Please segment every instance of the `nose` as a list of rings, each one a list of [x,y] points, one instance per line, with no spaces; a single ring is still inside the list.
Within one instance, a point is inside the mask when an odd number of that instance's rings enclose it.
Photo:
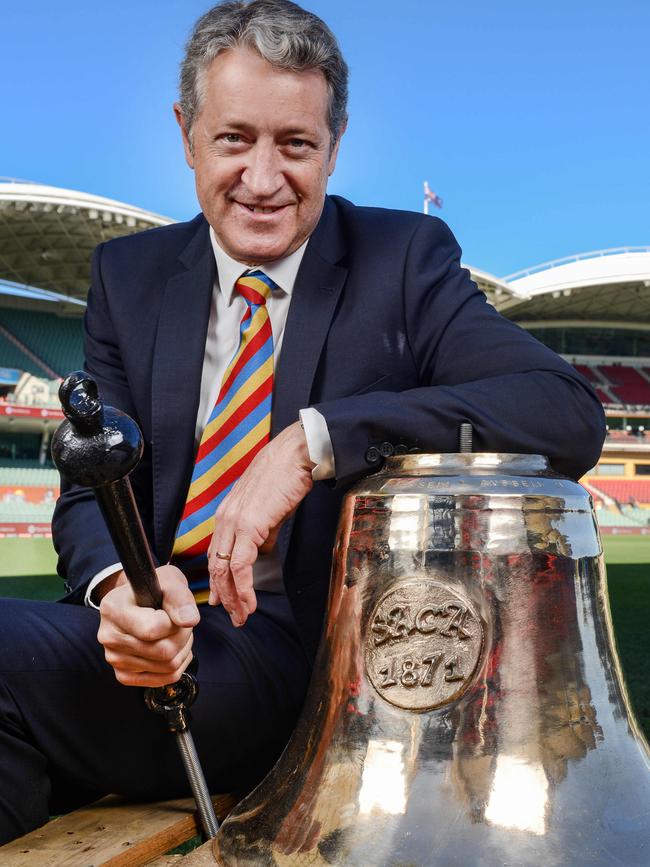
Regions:
[[[269,140],[258,140],[248,152],[247,157],[247,163],[241,177],[243,182],[251,194],[257,198],[269,198],[279,191],[284,182],[281,170],[281,158],[276,149],[275,143]]]

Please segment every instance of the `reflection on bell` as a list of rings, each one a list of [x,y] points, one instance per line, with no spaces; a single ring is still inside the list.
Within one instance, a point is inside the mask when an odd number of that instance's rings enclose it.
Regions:
[[[368,743],[366,755],[363,765],[362,780],[358,798],[360,815],[366,815],[375,812],[386,814],[397,814],[406,812],[406,792],[403,757],[404,745],[399,742],[380,739],[371,739]]]
[[[291,742],[269,776],[227,817],[214,844],[218,863],[241,867],[449,865],[546,865],[650,865],[650,756],[629,707],[613,643],[601,550],[589,495],[577,484],[554,473],[542,456],[458,454],[405,456],[390,459],[382,471],[362,482],[346,496],[340,524],[326,624],[307,703]]]
[[[525,759],[513,756],[501,755],[497,759],[491,790],[485,812],[485,819],[492,824],[531,832],[544,835],[546,828],[546,810],[548,799],[548,782],[541,762],[531,763]]]

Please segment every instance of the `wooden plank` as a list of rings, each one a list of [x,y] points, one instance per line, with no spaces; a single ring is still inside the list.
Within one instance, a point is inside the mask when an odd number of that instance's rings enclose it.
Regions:
[[[140,867],[198,834],[193,799],[175,800],[150,804],[132,804],[112,795],[92,805],[51,821],[40,828],[0,848],[0,866],[5,867]],[[215,809],[220,817],[226,815],[236,802],[230,795],[214,796]]]
[[[184,861],[184,856],[179,854],[175,855],[166,855],[147,863],[146,867],[183,867],[180,862]]]
[[[217,863],[213,853],[213,845],[212,841],[208,841],[193,851],[187,854],[183,859],[179,867],[215,867]]]

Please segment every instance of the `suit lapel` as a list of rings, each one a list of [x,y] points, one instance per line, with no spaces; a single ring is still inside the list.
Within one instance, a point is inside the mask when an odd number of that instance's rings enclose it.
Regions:
[[[179,258],[186,268],[167,282],[157,331],[152,376],[152,448],[156,549],[161,557],[168,557],[176,524],[183,506],[182,500],[190,479],[194,456],[194,435],[200,396],[200,385],[213,285],[215,279],[216,267],[209,239],[207,224],[203,219],[195,236]]]
[[[322,217],[306,249],[295,283],[285,328],[280,359],[276,372],[273,405],[272,435],[276,435],[287,426],[298,419],[299,410],[309,405],[312,386],[318,363],[347,274],[347,269],[337,263],[344,253],[334,206],[327,199]]]
[[[272,437],[298,419],[299,410],[309,406],[313,383],[318,364],[347,275],[347,268],[340,264],[345,249],[335,209],[330,201],[326,200],[324,211],[306,249],[293,291],[284,334],[280,359],[276,372],[273,402]],[[278,546],[283,562],[286,558],[293,527],[293,518],[289,518],[283,526],[278,538]]]

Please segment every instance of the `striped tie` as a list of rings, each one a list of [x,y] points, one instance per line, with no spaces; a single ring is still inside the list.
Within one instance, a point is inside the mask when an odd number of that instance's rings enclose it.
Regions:
[[[214,514],[219,504],[248,466],[255,455],[270,439],[273,378],[273,341],[271,325],[266,302],[276,284],[261,271],[256,269],[237,280],[235,288],[246,300],[247,308],[241,321],[239,346],[225,372],[217,400],[201,438],[185,506],[177,532],[172,554],[172,562],[183,570],[198,602],[206,601],[208,594],[207,552],[214,527]]]

